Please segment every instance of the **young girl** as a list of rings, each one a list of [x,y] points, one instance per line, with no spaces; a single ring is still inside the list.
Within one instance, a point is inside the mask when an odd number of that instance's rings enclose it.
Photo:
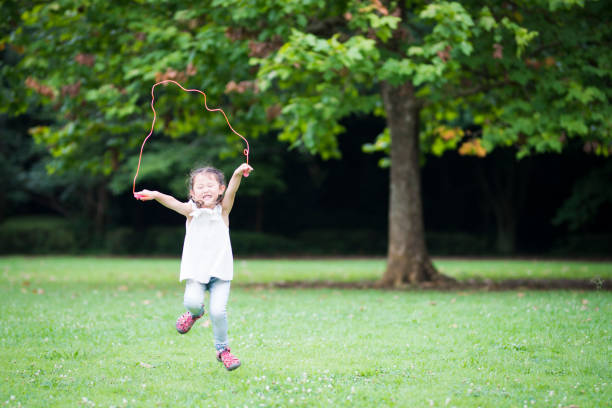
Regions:
[[[190,200],[184,203],[171,196],[155,191],[143,190],[135,194],[137,198],[145,201],[154,200],[186,217],[186,232],[180,269],[180,281],[186,281],[184,302],[187,312],[180,316],[175,324],[179,334],[187,333],[196,321],[204,315],[204,294],[207,289],[210,294],[210,314],[217,357],[227,370],[234,370],[240,366],[240,360],[232,355],[228,344],[226,307],[230,289],[230,282],[233,277],[233,258],[229,234],[229,215],[233,205],[235,196],[243,176],[254,170],[247,164],[242,164],[234,172],[226,189],[223,172],[211,167],[199,168],[190,173]]]

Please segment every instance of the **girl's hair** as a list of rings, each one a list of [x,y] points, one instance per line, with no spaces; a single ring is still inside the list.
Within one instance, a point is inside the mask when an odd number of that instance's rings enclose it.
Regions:
[[[202,167],[194,169],[190,172],[189,179],[189,191],[191,192],[193,189],[194,180],[197,175],[205,173],[213,174],[217,180],[219,184],[225,186],[225,177],[223,173],[218,169],[210,166],[205,166],[207,167]],[[221,202],[223,195],[218,198],[217,203]],[[199,203],[196,202],[197,205],[200,206]],[[194,198],[190,197],[192,200]]]

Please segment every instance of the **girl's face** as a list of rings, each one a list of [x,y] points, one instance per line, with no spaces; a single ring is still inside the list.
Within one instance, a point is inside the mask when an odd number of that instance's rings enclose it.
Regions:
[[[225,185],[220,184],[216,176],[211,173],[204,172],[198,174],[194,177],[192,189],[190,193],[193,200],[201,207],[210,208],[214,208],[216,205],[220,196],[225,192]]]

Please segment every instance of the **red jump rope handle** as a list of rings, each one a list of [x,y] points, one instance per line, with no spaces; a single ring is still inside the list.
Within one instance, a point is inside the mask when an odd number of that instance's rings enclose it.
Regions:
[[[247,144],[247,148],[245,149],[244,149],[243,153],[246,158],[246,163],[248,166],[249,152],[248,141],[246,141],[246,139],[240,135]],[[249,169],[243,171],[243,176],[248,178],[251,170]]]

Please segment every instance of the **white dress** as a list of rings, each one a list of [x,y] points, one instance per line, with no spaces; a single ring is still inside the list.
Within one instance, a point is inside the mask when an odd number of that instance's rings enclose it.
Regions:
[[[212,209],[206,208],[200,208],[192,201],[191,221],[187,223],[180,270],[180,281],[192,279],[202,283],[208,283],[211,277],[216,277],[223,280],[233,280],[233,257],[229,233],[229,229],[225,224],[222,218],[222,207],[218,205]]]

